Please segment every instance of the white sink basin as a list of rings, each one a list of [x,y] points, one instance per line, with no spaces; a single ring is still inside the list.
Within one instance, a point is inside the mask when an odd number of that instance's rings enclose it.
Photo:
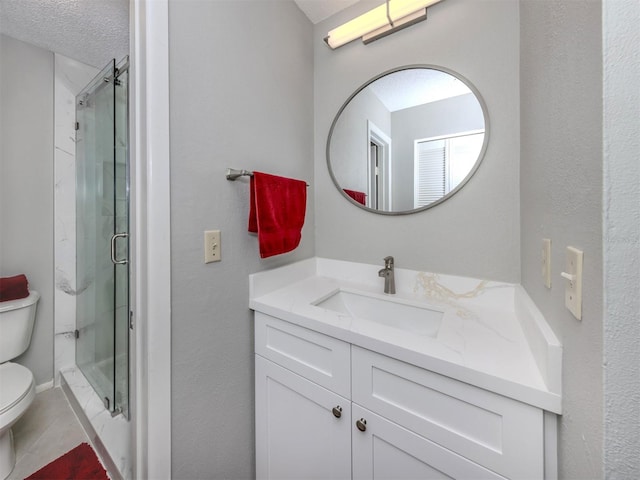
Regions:
[[[392,327],[419,335],[435,337],[441,324],[443,312],[439,311],[414,303],[388,297],[376,296],[344,290],[337,291],[312,303],[316,306],[347,315]]]

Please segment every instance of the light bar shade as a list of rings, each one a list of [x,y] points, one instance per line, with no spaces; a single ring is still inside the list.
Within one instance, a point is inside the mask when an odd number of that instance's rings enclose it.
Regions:
[[[333,49],[337,48],[371,32],[389,26],[393,27],[394,22],[399,22],[405,17],[443,0],[387,0],[386,3],[367,12],[330,31],[325,39],[326,43]],[[390,17],[392,23],[388,22]]]

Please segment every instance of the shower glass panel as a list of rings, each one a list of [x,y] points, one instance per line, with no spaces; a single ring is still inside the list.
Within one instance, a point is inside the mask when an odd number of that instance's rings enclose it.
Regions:
[[[76,188],[76,260],[77,286],[76,313],[76,363],[101,399],[112,414],[122,413],[128,417],[129,387],[128,333],[129,329],[129,268],[128,264],[129,196],[128,121],[128,58],[119,63],[112,60],[76,98]]]

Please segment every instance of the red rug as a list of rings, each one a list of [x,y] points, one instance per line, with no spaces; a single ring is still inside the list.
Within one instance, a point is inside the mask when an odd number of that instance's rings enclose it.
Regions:
[[[50,463],[31,475],[26,480],[110,480],[106,472],[102,466],[91,446],[86,443],[82,443],[70,451]]]

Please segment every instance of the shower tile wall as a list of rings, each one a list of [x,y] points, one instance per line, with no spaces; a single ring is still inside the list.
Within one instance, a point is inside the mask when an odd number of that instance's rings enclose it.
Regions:
[[[60,383],[59,373],[61,369],[73,366],[75,362],[75,341],[73,333],[75,329],[75,298],[77,291],[84,286],[76,286],[75,259],[76,240],[75,207],[76,182],[75,175],[75,96],[100,70],[55,53],[54,101],[55,105],[55,150],[54,159],[55,245],[55,272],[54,351],[55,355],[54,368],[56,386]]]

